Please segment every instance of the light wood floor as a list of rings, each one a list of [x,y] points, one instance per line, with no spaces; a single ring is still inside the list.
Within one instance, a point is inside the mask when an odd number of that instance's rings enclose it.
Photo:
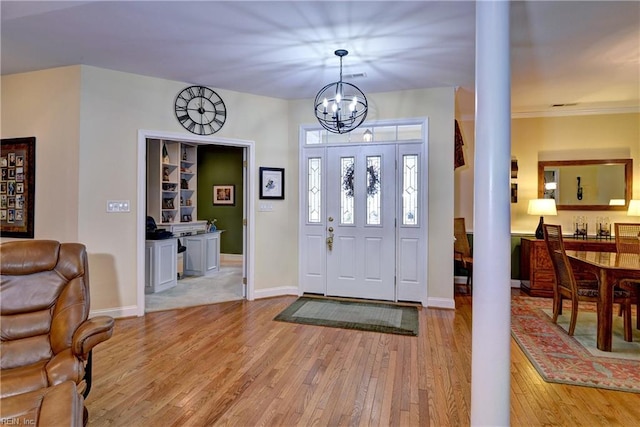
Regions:
[[[283,323],[271,320],[296,298],[284,297],[247,302],[238,301],[171,311],[149,313],[145,317],[118,320],[113,338],[94,349],[94,383],[87,402],[90,426],[307,426],[362,425],[391,426],[469,426],[471,361],[471,310],[469,297],[457,296],[458,310],[420,309],[420,337],[412,337]],[[636,394],[545,383],[516,344],[512,341],[511,424],[515,426],[633,426],[640,422],[640,396]]]

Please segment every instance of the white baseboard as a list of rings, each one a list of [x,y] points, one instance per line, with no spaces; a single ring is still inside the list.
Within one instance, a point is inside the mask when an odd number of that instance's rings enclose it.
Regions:
[[[283,296],[299,296],[302,294],[299,288],[294,286],[284,286],[273,288],[254,290],[254,299],[258,299],[265,298]],[[114,318],[138,317],[138,306],[129,306],[107,309],[91,310],[89,317],[94,317],[102,315],[110,316]],[[447,298],[428,298],[426,306],[432,308],[455,309],[455,300]],[[455,284],[466,284],[466,276],[457,276],[453,278]],[[520,288],[520,280],[511,280],[511,288]],[[229,254],[233,256],[234,254]]]
[[[292,295],[297,296],[301,295],[299,288],[294,286],[283,286],[279,287],[264,289],[254,289],[254,299],[268,298],[270,297],[285,296]]]
[[[428,298],[427,301],[427,307],[432,308],[451,309],[455,309],[455,301],[454,299],[444,298]],[[465,282],[466,284],[466,280],[465,278]]]
[[[108,309],[90,310],[89,317],[104,316],[109,316],[114,318],[137,317],[138,315],[138,306],[127,306],[123,307]]]
[[[138,315],[138,306],[129,306],[107,309],[91,310],[89,317],[94,317],[103,315],[110,316],[114,318],[137,317]],[[278,287],[266,289],[254,290],[254,299],[256,299],[290,295],[297,296],[301,295],[301,294],[298,288],[293,286],[284,286],[282,287]]]
[[[243,255],[241,254],[229,254],[221,253],[220,256],[220,261],[223,262],[236,262],[240,263],[243,259]]]

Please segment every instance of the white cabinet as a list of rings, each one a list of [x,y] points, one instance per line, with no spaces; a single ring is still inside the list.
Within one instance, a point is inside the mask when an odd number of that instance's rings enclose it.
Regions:
[[[184,270],[185,276],[205,276],[219,271],[220,251],[220,230],[215,232],[185,236],[181,238],[182,244],[187,247],[184,256]]]
[[[147,240],[145,246],[145,293],[148,294],[165,290],[177,285],[177,238],[157,240]]]
[[[147,139],[147,215],[152,216],[158,225],[187,224],[197,220],[197,146],[182,142],[157,139]]]
[[[193,221],[189,223],[160,224],[159,223],[158,228],[162,228],[167,230],[173,233],[176,237],[180,237],[184,235],[187,235],[205,232],[207,228],[207,223],[206,219],[201,221]]]

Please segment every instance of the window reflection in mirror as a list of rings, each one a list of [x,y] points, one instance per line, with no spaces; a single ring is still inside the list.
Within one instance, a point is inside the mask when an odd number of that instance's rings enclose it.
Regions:
[[[556,205],[559,204],[559,200],[558,195],[559,193],[558,188],[559,172],[557,168],[545,168],[544,173],[544,194],[543,198],[556,199]]]
[[[562,210],[625,210],[631,197],[632,191],[632,159],[627,159],[614,160],[555,161],[540,161],[538,168],[538,198],[552,198],[556,200],[557,209]],[[623,200],[625,204],[610,204],[611,200]]]

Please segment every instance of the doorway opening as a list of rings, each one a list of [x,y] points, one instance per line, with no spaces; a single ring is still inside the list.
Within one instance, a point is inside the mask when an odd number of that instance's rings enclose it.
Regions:
[[[254,244],[253,221],[253,189],[251,167],[254,163],[254,145],[253,141],[140,130],[138,136],[138,213],[137,252],[138,258],[137,313],[140,317],[146,312],[195,305],[207,304],[240,298],[253,299]],[[151,140],[180,142],[186,147],[194,147],[205,152],[216,147],[223,151],[227,150],[241,156],[240,191],[234,193],[236,209],[234,215],[239,216],[239,227],[230,227],[228,235],[233,233],[236,241],[241,233],[241,250],[233,250],[238,253],[232,255],[220,253],[220,240],[224,239],[225,230],[210,234],[200,229],[204,226],[209,229],[215,218],[216,213],[208,209],[214,202],[213,189],[201,188],[199,194],[187,203],[190,193],[177,188],[174,208],[181,221],[176,222],[176,235],[182,245],[194,248],[191,255],[196,255],[198,251],[218,251],[215,265],[203,265],[204,273],[194,272],[193,256],[181,261],[183,277],[172,287],[156,294],[145,294],[147,271],[146,225],[147,207],[147,142]],[[190,166],[177,161],[179,171],[191,173]],[[182,174],[176,180],[178,187],[187,186]],[[157,215],[163,221],[162,214],[174,214],[169,210],[162,209]],[[196,199],[203,208],[201,213],[196,213]],[[178,155],[188,157],[188,150],[182,150]],[[163,208],[162,199],[158,205]],[[191,225],[195,230],[188,230]],[[228,201],[225,207],[230,208]]]

